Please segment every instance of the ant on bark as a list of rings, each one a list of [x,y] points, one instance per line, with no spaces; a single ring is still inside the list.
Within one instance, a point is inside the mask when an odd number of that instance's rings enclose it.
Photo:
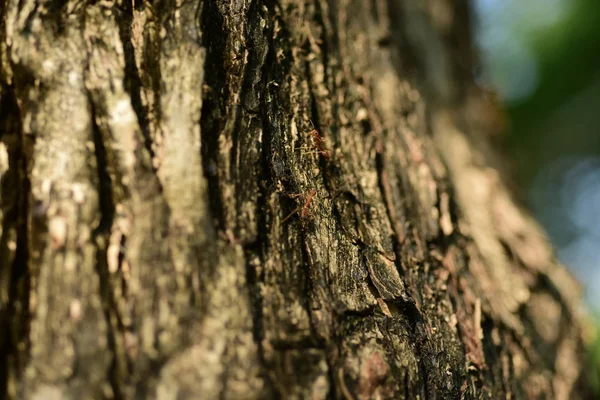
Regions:
[[[313,128],[308,134],[313,140],[312,146],[315,153],[319,154],[328,160],[331,159],[331,154],[326,145],[325,139],[319,134],[318,130]],[[310,153],[312,152],[307,152]]]
[[[311,189],[305,197],[303,194],[290,195],[290,197],[295,198],[304,196],[304,201],[303,205],[299,206],[281,221],[282,223],[286,221],[299,211],[300,211],[300,217],[303,221],[310,216],[310,205],[312,201],[316,194],[316,189]]]
[[[316,129],[312,129],[309,133],[309,134],[314,140],[314,144],[317,149],[317,152],[322,156],[327,159],[331,159],[331,155],[325,144],[325,140],[319,133]]]

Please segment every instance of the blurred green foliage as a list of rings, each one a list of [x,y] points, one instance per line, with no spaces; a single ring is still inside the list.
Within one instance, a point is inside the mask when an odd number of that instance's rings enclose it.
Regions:
[[[519,32],[521,39],[526,42],[537,65],[537,87],[529,96],[519,101],[506,104],[511,122],[509,137],[510,148],[517,161],[521,184],[530,184],[533,178],[542,166],[567,153],[600,153],[600,120],[599,116],[600,96],[600,5],[597,0],[562,0],[570,3],[565,14],[557,23],[535,29],[527,29],[525,20],[515,27]],[[558,132],[545,132],[553,115],[570,102],[575,100],[582,92],[587,95],[584,101],[577,104],[578,111],[568,112],[559,123]],[[587,94],[585,89],[593,89],[592,93]]]

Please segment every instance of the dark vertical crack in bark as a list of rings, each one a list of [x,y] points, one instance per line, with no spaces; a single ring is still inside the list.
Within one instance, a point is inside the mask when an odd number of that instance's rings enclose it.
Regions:
[[[107,154],[99,127],[96,123],[96,113],[94,103],[89,95],[95,154],[98,177],[98,186],[99,204],[101,216],[99,223],[92,233],[93,238],[96,245],[96,269],[99,279],[99,291],[107,327],[107,343],[112,355],[111,365],[106,373],[115,400],[123,400],[123,389],[122,384],[127,381],[128,371],[123,371],[121,367],[124,361],[119,359],[124,353],[119,350],[116,337],[123,335],[123,327],[119,317],[115,300],[113,296],[109,274],[107,259],[111,229],[113,225],[115,213],[115,206],[113,196],[112,179],[108,171],[108,165]]]
[[[29,267],[29,232],[28,228],[30,199],[30,185],[28,177],[28,159],[24,152],[17,158],[20,184],[18,199],[18,209],[17,236],[15,257],[11,269],[11,290],[9,296],[11,300],[9,304],[10,316],[10,323],[8,327],[12,330],[12,340],[15,374],[16,379],[24,369],[26,364],[26,355],[30,347],[29,334],[30,312],[30,293],[32,286],[31,281],[32,277]]]
[[[224,85],[226,81],[226,70],[223,65],[226,53],[225,45],[227,33],[224,28],[222,17],[217,7],[217,1],[204,1],[201,24],[203,33],[202,44],[206,49],[205,71],[202,114],[200,123],[201,129],[201,146],[203,169],[207,181],[211,214],[216,219],[217,229],[222,230],[225,224],[219,187],[219,177],[217,171],[217,160],[219,149],[219,140],[221,129],[219,119],[223,117],[224,112],[223,105],[227,103],[229,94]]]
[[[95,107],[90,97],[90,111],[92,124],[96,164],[98,176],[98,182],[99,204],[101,215],[100,221],[98,225],[92,233],[95,236],[107,236],[112,226],[115,213],[115,207],[112,194],[112,180],[108,171],[108,167],[106,150],[103,142],[99,128],[95,122],[96,118]]]
[[[334,14],[329,11],[329,7],[335,7],[336,2],[325,0],[315,0],[315,6],[316,10],[315,17],[315,22],[320,25],[323,30],[323,34],[320,40],[322,41],[319,46],[322,53],[324,71],[323,80],[325,82],[329,82],[330,62],[330,58],[334,56],[333,49],[339,48],[338,36],[334,33],[336,28],[334,25]],[[306,54],[310,54],[309,50]],[[331,123],[335,121],[327,121]]]
[[[5,284],[0,290],[0,398],[7,398],[9,374],[9,356],[13,351],[14,346],[12,343],[11,337],[9,313],[10,309],[10,288]],[[11,279],[12,265],[9,261],[10,259],[7,230],[16,223],[16,213],[13,206],[7,198],[6,191],[8,184],[7,180],[11,178],[7,175],[3,174],[0,178],[0,211],[2,218],[1,222],[0,251],[0,274],[2,282]],[[15,102],[10,102],[11,95],[9,86],[2,85],[0,88],[0,123],[2,123],[0,131],[0,143],[4,146],[8,135],[11,133],[2,125],[8,122],[10,115],[8,111]],[[0,3],[0,16],[5,5]]]
[[[151,158],[155,157],[154,151],[152,147],[152,139],[150,133],[150,129],[147,109],[144,105],[141,98],[142,84],[139,70],[135,60],[135,52],[132,41],[133,10],[137,5],[127,1],[122,4],[121,12],[122,18],[119,19],[118,27],[120,37],[123,47],[125,66],[125,73],[124,86],[131,99],[132,107],[136,114],[139,126],[144,139],[144,146],[149,153]]]
[[[262,134],[261,149],[261,164],[260,173],[256,178],[258,182],[259,194],[257,198],[256,218],[258,222],[258,230],[255,242],[244,246],[245,250],[247,281],[250,293],[251,309],[253,321],[253,335],[258,348],[258,354],[262,369],[262,376],[268,384],[271,397],[276,399],[281,398],[281,394],[273,388],[277,387],[272,380],[264,353],[263,300],[261,290],[263,276],[258,272],[265,263],[265,251],[271,243],[267,228],[270,223],[268,216],[269,209],[268,204],[268,198],[272,188],[267,182],[273,182],[270,160],[273,156],[272,149],[272,127],[269,121],[269,106],[266,99],[269,94],[269,82],[270,70],[274,64],[275,58],[272,41],[272,25],[269,25],[267,30],[263,31],[264,36],[259,45],[267,47],[265,57],[262,63],[258,65],[260,72],[260,94],[258,110],[250,110],[250,112],[255,111],[261,123]],[[252,10],[256,12],[259,2],[254,2]]]
[[[27,155],[28,140],[23,134],[20,121],[20,111],[12,87],[3,85],[0,91],[0,143],[6,146],[9,164],[7,173],[0,177],[0,206],[3,217],[0,241],[0,276],[7,281],[2,283],[7,290],[5,299],[0,299],[0,397],[6,398],[14,396],[15,385],[23,372],[26,362],[26,355],[29,348],[29,293],[31,289],[31,274],[29,268],[29,233],[28,228],[30,199],[29,162]]]

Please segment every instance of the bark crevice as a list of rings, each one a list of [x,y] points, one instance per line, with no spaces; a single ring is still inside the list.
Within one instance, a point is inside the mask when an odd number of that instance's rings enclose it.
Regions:
[[[29,348],[29,326],[31,318],[29,310],[29,304],[31,285],[31,273],[29,265],[29,238],[28,225],[30,218],[35,217],[30,214],[30,200],[28,196],[30,185],[29,176],[30,162],[28,155],[29,140],[23,133],[20,121],[20,111],[13,87],[6,84],[0,76],[0,138],[0,201],[0,328],[0,397],[13,395],[17,389],[15,383],[21,377],[26,365],[26,355]]]

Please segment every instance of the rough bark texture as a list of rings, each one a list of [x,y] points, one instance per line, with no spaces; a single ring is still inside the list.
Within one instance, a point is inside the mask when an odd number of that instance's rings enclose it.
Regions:
[[[235,399],[280,398],[291,399],[580,398],[586,395],[582,374],[582,331],[577,285],[557,262],[538,227],[511,196],[501,164],[488,139],[498,127],[498,113],[487,95],[476,87],[471,76],[475,63],[470,44],[468,3],[460,0],[122,0],[3,0],[0,5],[0,397],[34,399]]]

